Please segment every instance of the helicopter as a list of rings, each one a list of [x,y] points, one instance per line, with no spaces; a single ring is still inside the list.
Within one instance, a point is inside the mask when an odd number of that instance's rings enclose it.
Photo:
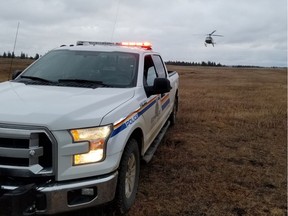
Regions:
[[[212,36],[216,36],[223,37],[223,35],[219,35],[213,34],[217,31],[216,30],[212,31],[209,35],[208,33],[207,36],[205,39],[205,43],[204,43],[207,48],[207,44],[212,44],[213,48],[215,43],[216,44],[213,39]]]

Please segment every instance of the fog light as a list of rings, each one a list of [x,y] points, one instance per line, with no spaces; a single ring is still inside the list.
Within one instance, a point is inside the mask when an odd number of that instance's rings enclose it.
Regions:
[[[95,192],[94,194],[94,189],[92,188],[83,188],[81,191],[81,195],[86,196],[94,196]]]
[[[84,188],[68,191],[67,196],[68,205],[70,206],[74,206],[76,205],[88,203],[97,198],[97,187],[92,187],[90,188]]]

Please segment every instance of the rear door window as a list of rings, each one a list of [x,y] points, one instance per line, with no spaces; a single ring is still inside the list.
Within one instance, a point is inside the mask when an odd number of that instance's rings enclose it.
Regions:
[[[160,56],[158,55],[153,55],[152,57],[157,73],[159,78],[167,78],[166,71],[162,60]]]
[[[144,76],[143,83],[144,81],[144,86],[153,86],[154,82],[154,80],[157,76],[156,70],[152,59],[151,55],[147,55],[146,57],[145,55],[144,64]]]

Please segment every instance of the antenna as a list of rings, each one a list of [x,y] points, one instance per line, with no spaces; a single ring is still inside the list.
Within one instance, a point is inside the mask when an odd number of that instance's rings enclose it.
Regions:
[[[18,34],[18,33],[20,22],[18,22],[16,34],[15,38],[14,45],[12,53],[10,67],[8,75],[8,81],[10,79],[11,75],[12,68],[13,60],[15,57],[15,50]]]
[[[112,42],[114,35],[116,25],[118,17],[119,10],[120,0],[118,0],[117,6],[115,19],[113,28],[111,38],[110,42],[111,41]]]

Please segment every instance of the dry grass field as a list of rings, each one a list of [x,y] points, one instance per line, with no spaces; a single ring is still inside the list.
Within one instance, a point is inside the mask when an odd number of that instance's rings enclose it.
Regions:
[[[287,209],[287,135],[287,74],[285,69],[246,69],[224,68],[186,67],[169,67],[170,70],[177,70],[180,75],[180,105],[177,125],[170,130],[151,163],[147,166],[142,167],[140,186],[137,202],[129,215],[161,215],[165,216],[182,215],[193,216],[216,215],[287,215]]]
[[[11,79],[11,77],[12,73],[16,70],[22,70],[24,69],[31,64],[34,60],[26,59],[13,59],[12,64],[11,66],[11,59],[9,58],[0,58],[0,82],[3,81],[7,81],[5,80]]]
[[[180,102],[177,124],[169,130],[151,162],[147,165],[142,165],[139,190],[136,202],[127,216],[203,216],[214,215],[257,216],[268,215],[280,216],[287,215],[287,69],[263,69],[191,67],[169,66],[169,70],[177,70],[180,75]],[[0,80],[7,80],[7,62],[0,58]],[[23,68],[31,62],[16,60],[13,69]]]

